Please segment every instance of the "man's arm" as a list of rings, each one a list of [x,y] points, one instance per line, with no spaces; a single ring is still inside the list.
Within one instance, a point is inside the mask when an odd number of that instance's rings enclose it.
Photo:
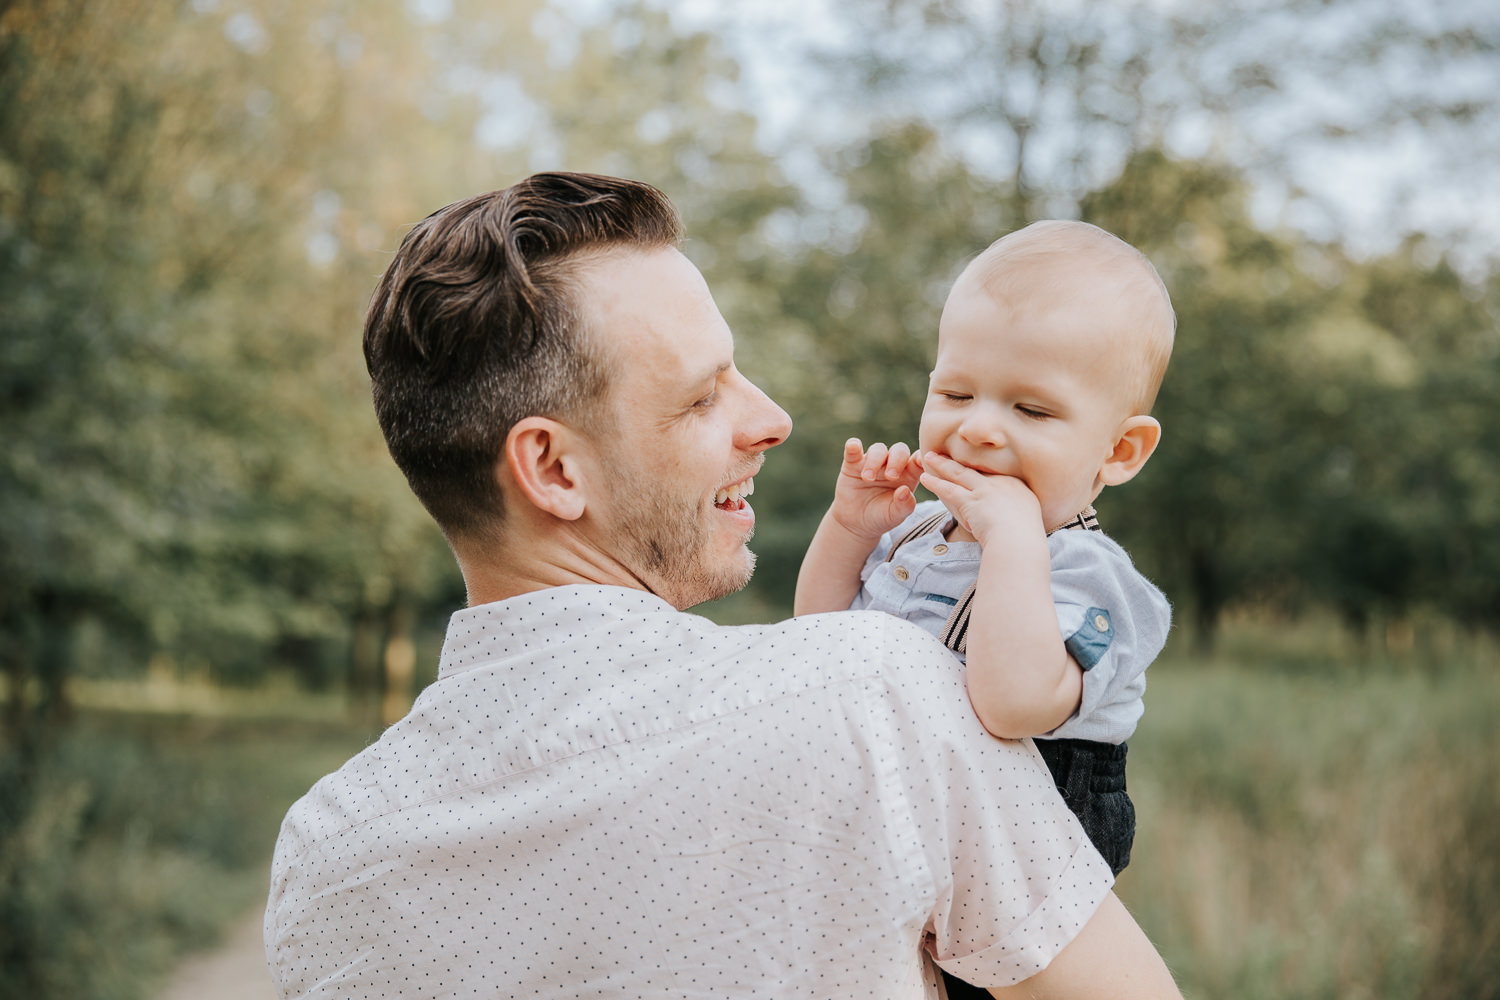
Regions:
[[[1182,996],[1162,958],[1113,891],[1106,896],[1097,911],[1079,933],[1041,972],[1012,986],[990,988],[991,995],[1002,1000],[1168,1000],[1180,1000]]]
[[[883,534],[902,522],[916,508],[913,490],[922,467],[903,443],[888,447],[877,442],[866,452],[857,438],[845,443],[843,462],[835,489],[835,500],[818,528],[800,567],[794,599],[794,615],[847,610],[860,589],[860,574],[865,561]]]

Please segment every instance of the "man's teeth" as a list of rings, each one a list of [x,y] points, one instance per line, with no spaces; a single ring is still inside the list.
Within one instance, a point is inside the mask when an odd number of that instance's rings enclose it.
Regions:
[[[752,495],[754,491],[753,478],[734,486],[716,491],[714,504],[721,506],[732,500],[737,503],[745,497]]]

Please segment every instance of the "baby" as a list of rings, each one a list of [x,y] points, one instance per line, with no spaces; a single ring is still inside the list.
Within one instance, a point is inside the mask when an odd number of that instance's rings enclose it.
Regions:
[[[872,608],[901,616],[934,633],[966,660],[969,698],[986,730],[1001,738],[1034,737],[1060,791],[1116,874],[1127,865],[1136,822],[1123,777],[1126,743],[1143,711],[1144,671],[1165,643],[1171,611],[1162,593],[1135,570],[1125,550],[1100,531],[1091,505],[1105,486],[1123,485],[1139,472],[1160,442],[1161,425],[1149,415],[1173,346],[1175,318],[1166,289],[1152,265],[1139,251],[1099,228],[1079,222],[1049,221],[1031,225],[992,244],[963,271],[947,299],[940,322],[937,358],[919,428],[919,451],[847,441],[833,501],[808,550],[796,586],[795,613]],[[939,498],[919,505],[912,492],[919,481]]]

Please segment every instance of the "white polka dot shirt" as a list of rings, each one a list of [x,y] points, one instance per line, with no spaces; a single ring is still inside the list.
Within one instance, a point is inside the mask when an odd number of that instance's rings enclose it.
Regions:
[[[936,997],[938,986],[930,961],[984,986],[1011,984],[1042,969],[1090,917],[1111,885],[1111,875],[1061,801],[1032,746],[989,738],[969,709],[960,666],[933,636],[906,622],[872,611],[813,616],[769,626],[721,627],[640,591],[571,585],[459,611],[450,622],[439,674],[402,721],[292,806],[278,839],[265,927],[268,963],[282,998],[513,997]]]

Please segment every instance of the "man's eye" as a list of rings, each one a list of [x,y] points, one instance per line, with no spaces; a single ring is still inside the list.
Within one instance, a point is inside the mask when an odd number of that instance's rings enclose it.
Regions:
[[[711,408],[716,402],[718,398],[718,392],[714,391],[693,404],[693,408],[700,410]]]

